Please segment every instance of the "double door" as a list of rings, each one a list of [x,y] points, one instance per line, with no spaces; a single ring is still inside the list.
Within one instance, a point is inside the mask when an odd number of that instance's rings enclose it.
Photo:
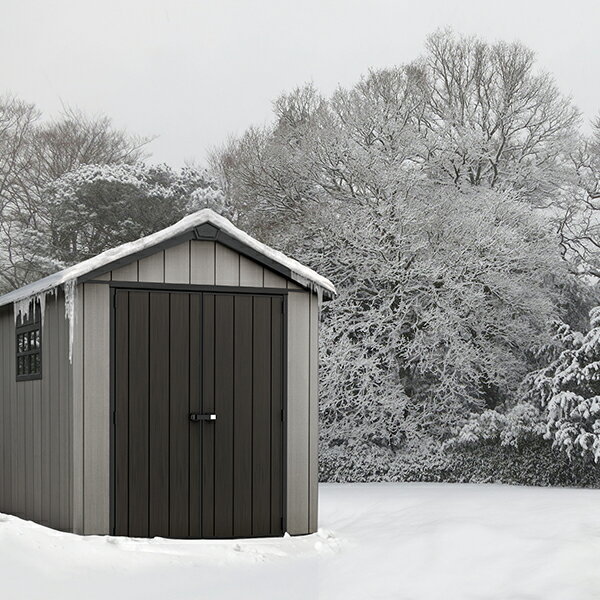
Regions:
[[[114,342],[114,406],[112,515],[115,535],[184,538],[218,538],[283,535],[283,298],[279,296],[119,289],[115,291]]]

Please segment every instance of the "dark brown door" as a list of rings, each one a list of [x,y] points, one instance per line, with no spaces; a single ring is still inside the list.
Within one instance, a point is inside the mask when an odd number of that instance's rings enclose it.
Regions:
[[[278,296],[116,290],[114,336],[115,427],[113,448],[114,462],[114,529],[116,535],[174,537],[179,538],[269,536],[282,534],[283,498],[282,432],[283,300]]]

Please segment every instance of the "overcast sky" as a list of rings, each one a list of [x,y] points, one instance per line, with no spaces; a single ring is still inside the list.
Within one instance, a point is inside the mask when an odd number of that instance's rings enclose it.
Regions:
[[[209,149],[252,124],[264,124],[271,119],[271,102],[281,93],[310,80],[327,94],[339,84],[350,85],[371,67],[385,67],[410,61],[422,54],[425,37],[439,27],[451,26],[459,33],[477,34],[489,40],[520,40],[536,51],[540,66],[553,73],[563,93],[569,94],[589,119],[600,111],[600,2],[596,0],[506,0],[490,2],[483,0],[395,0],[296,0],[239,0],[0,0],[0,92],[11,92],[39,106],[45,113],[54,114],[65,104],[112,117],[117,125],[139,134],[159,136],[149,147],[154,160],[179,166],[188,161],[204,162]]]

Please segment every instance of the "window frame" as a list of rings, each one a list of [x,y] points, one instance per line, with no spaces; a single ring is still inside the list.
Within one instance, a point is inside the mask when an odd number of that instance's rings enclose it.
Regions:
[[[17,382],[38,380],[42,379],[43,372],[42,349],[42,334],[41,311],[38,303],[33,310],[33,315],[24,320],[22,315],[19,315],[15,328],[15,374]],[[38,331],[38,343],[35,349],[19,350],[19,337],[24,334],[27,334],[34,331]],[[37,372],[33,373],[29,372],[19,374],[19,358],[29,357],[36,355],[39,367]]]

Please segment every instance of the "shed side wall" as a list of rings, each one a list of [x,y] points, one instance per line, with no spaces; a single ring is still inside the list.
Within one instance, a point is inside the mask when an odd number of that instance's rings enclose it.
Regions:
[[[64,310],[64,297],[61,291],[57,297],[48,296],[42,331],[42,380],[17,382],[15,372],[15,326],[12,306],[0,310],[0,415],[2,422],[0,429],[0,511],[35,521],[56,529],[70,531],[72,527],[72,489],[71,466],[72,459],[71,414],[72,399],[71,374],[68,353],[68,325]]]
[[[287,394],[288,398],[287,431],[287,487],[286,491],[287,515],[287,530],[291,535],[298,534],[311,533],[317,530],[318,510],[318,459],[317,455],[318,443],[318,305],[316,296],[308,292],[289,293],[288,302],[288,367]]]

